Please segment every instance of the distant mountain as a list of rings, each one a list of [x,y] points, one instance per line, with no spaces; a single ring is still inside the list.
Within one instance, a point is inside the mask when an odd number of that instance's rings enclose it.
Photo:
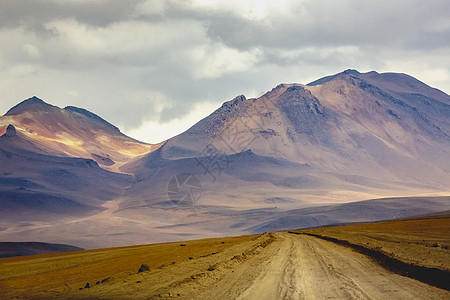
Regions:
[[[20,256],[33,255],[53,253],[68,252],[85,250],[81,248],[68,245],[58,244],[52,244],[36,242],[0,242],[0,257],[11,257]]]
[[[18,130],[12,125],[8,125],[6,133],[0,137],[0,217],[3,221],[28,220],[44,220],[61,215],[70,217],[95,214],[103,210],[100,206],[106,201],[115,199],[131,182],[131,176],[111,172],[103,169],[92,159],[77,158],[65,156],[57,156],[58,152],[51,148],[51,144],[46,145],[30,138]]]
[[[185,132],[158,145],[148,145],[123,135],[118,128],[85,109],[73,107],[59,108],[34,97],[20,103],[0,118],[0,239],[17,241],[32,240],[39,236],[45,241],[80,245],[87,248],[124,245],[227,235],[355,221],[370,221],[449,210],[450,154],[450,96],[405,74],[346,71],[306,84],[280,84],[259,98],[248,99],[241,95],[229,101]]]
[[[132,182],[132,175],[113,172],[121,165],[138,155],[151,151],[154,146],[142,143],[124,135],[117,128],[96,115],[86,110],[73,107],[62,109],[46,103],[37,97],[33,97],[22,102],[10,109],[4,116],[0,117],[0,199],[0,219],[6,223],[23,222],[41,222],[47,220],[56,220],[93,215],[106,210],[103,206],[105,202],[116,199]]]
[[[32,97],[11,108],[4,116],[0,117],[0,134],[4,133],[7,126],[11,124],[27,139],[36,142],[42,149],[44,153],[48,153],[48,148],[54,149],[54,154],[58,156],[81,157],[95,160],[102,167],[109,170],[117,171],[119,167],[132,158],[150,152],[159,146],[151,145],[140,142],[121,133],[119,129],[95,114],[84,109],[70,106],[63,109],[46,103],[37,97]]]

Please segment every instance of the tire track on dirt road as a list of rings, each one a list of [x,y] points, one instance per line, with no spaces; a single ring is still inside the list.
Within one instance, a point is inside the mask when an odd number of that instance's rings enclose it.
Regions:
[[[365,255],[338,244],[308,235],[298,235],[283,233],[268,233],[257,236],[250,236],[228,247],[220,247],[220,251],[190,259],[177,260],[176,264],[165,265],[147,272],[125,276],[107,284],[97,285],[81,291],[75,290],[61,298],[68,299],[195,299],[203,300],[208,299],[258,299],[423,299],[450,299],[450,292],[431,286],[419,281],[390,272]]]
[[[237,299],[378,299],[442,299],[450,297],[450,293],[415,280],[392,273],[377,264],[366,256],[339,245],[313,237],[293,235],[286,233],[277,233],[276,237],[282,240],[275,255],[265,262],[259,274],[245,291],[239,295]]]

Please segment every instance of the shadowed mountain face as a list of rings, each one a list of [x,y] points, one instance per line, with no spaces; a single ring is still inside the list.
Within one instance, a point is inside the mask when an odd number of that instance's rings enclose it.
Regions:
[[[450,97],[405,74],[368,72],[363,74],[352,69],[308,84],[281,84],[259,98],[251,99],[239,96],[229,101],[185,132],[158,145],[148,145],[123,135],[117,128],[91,112],[75,107],[60,108],[50,105],[35,97],[22,102],[0,118],[0,217],[0,238],[30,239],[37,234],[46,237],[48,242],[62,242],[90,248],[235,234],[333,223],[382,219],[450,209],[448,198],[392,198],[422,195],[448,195],[450,178]],[[385,197],[392,199],[360,203],[354,201]],[[181,203],[185,197],[190,203]]]
[[[75,158],[64,156],[55,156],[53,149],[28,138],[22,133],[17,131],[13,125],[9,125],[5,134],[0,137],[0,217],[4,220],[44,220],[52,217],[64,215],[70,217],[97,213],[103,210],[100,206],[106,201],[115,199],[122,193],[123,189],[131,184],[131,176],[110,172],[99,167],[98,163],[91,159]]]
[[[35,255],[53,253],[69,252],[76,251],[80,251],[85,249],[68,245],[56,244],[51,244],[36,242],[26,242],[22,243],[18,242],[17,243],[11,242],[0,242],[0,257],[11,257],[18,256]]]
[[[71,107],[63,109],[50,105],[34,96],[10,109],[4,116],[0,117],[0,127],[3,131],[0,137],[0,217],[3,222],[38,222],[93,215],[105,210],[103,204],[120,196],[125,188],[131,184],[132,176],[108,171],[113,170],[134,156],[131,150],[135,149],[139,153],[144,153],[150,150],[152,146],[134,140],[124,135],[115,127],[94,114],[85,110]]]

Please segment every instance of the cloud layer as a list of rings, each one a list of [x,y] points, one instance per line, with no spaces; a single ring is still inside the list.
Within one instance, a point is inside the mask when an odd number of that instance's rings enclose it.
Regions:
[[[405,72],[450,94],[450,18],[450,2],[445,0],[418,1],[414,0],[385,1],[263,0],[255,1],[159,0],[135,1],[81,0],[2,0],[0,4],[0,109],[3,113],[19,101],[34,95],[59,106],[72,105],[83,107],[99,114],[135,137],[151,142],[158,142],[167,130],[167,138],[194,124],[193,116],[204,115],[205,109],[217,106],[239,94],[249,97],[257,96],[282,82],[307,83],[315,79],[347,69]],[[157,128],[158,135],[150,129]]]

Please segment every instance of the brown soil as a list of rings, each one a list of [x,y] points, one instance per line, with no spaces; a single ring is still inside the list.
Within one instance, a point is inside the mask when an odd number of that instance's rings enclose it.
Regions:
[[[450,299],[450,292],[440,289],[410,278],[392,273],[367,256],[335,243],[304,234],[272,233],[268,234],[150,245],[75,252],[71,253],[0,259],[0,299],[50,299],[206,299],[323,299],[327,298],[354,299]],[[448,243],[448,219],[432,219],[309,230],[301,232],[326,234],[383,249],[395,257],[413,258],[429,265],[442,266],[438,257]],[[428,249],[434,258],[409,256],[403,247]],[[138,273],[141,264],[148,264],[150,271]],[[442,267],[448,267],[448,255],[443,255]],[[426,253],[419,249],[415,254]],[[84,288],[89,281],[90,288]],[[439,242],[439,247],[432,246]]]
[[[171,243],[93,250],[65,253],[6,258],[0,259],[0,299],[18,297],[23,298],[44,299],[50,297],[60,297],[67,298],[68,294],[74,297],[87,294],[88,291],[80,290],[89,282],[91,286],[109,277],[113,277],[113,283],[138,281],[144,273],[149,273],[153,276],[158,276],[160,285],[162,286],[185,279],[181,270],[187,266],[192,267],[192,272],[204,270],[218,257],[225,255],[241,255],[259,244],[270,239],[268,234],[261,236],[257,235],[188,241],[180,243]],[[137,273],[141,264],[147,264],[151,272]],[[158,291],[158,285],[155,281],[154,289]]]
[[[450,217],[440,218],[413,220],[395,221],[371,224],[366,224],[336,227],[311,229],[307,230],[296,230],[296,232],[310,233],[342,240],[371,249],[376,250],[387,255],[398,259],[407,263],[432,268],[437,268],[446,271],[450,271]]]

